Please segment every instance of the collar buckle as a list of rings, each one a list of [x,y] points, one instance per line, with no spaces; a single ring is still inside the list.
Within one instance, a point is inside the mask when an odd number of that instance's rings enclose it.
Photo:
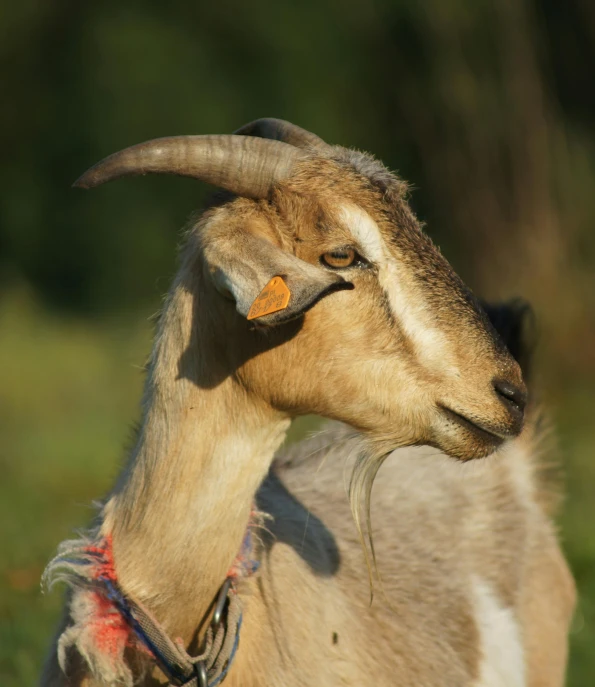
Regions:
[[[227,603],[232,584],[232,580],[229,576],[225,580],[219,592],[213,612],[211,621],[211,625],[213,632],[216,632],[220,625],[223,618],[223,614]]]

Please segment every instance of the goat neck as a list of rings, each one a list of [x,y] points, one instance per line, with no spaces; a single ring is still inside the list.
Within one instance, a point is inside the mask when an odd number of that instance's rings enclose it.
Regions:
[[[183,265],[164,310],[150,363],[143,406],[143,421],[130,461],[105,509],[102,534],[111,534],[117,575],[123,590],[146,605],[171,635],[190,641],[239,551],[249,522],[254,496],[289,425],[288,418],[247,393],[233,377],[220,368],[222,342],[213,339],[211,316],[198,300],[201,289],[202,271],[198,264]]]

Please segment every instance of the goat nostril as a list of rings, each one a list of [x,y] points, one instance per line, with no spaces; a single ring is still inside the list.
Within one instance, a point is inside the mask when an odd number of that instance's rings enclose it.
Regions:
[[[501,380],[493,380],[493,386],[497,394],[504,403],[509,407],[511,407],[518,411],[523,412],[525,408],[527,400],[527,394],[524,388],[521,388],[509,382]]]

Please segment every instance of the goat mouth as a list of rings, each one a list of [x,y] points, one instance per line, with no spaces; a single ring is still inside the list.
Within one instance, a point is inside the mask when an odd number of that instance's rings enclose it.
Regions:
[[[499,446],[504,442],[505,438],[498,434],[493,430],[485,427],[446,406],[439,404],[440,409],[447,418],[472,434],[484,442],[495,446]]]

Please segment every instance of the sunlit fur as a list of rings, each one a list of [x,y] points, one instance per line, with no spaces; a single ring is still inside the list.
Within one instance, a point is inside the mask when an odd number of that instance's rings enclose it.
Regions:
[[[533,454],[531,422],[521,436],[522,414],[513,412],[493,390],[494,378],[523,388],[520,370],[478,304],[422,230],[405,203],[406,186],[369,156],[340,148],[311,152],[266,201],[223,197],[190,226],[177,275],[164,308],[148,368],[141,426],[127,465],[101,511],[93,538],[111,536],[117,577],[123,591],[144,603],[172,637],[179,637],[196,654],[210,605],[241,545],[256,494],[260,509],[271,514],[273,536],[259,553],[263,571],[240,587],[246,611],[239,652],[225,685],[480,685],[482,648],[474,608],[509,609],[523,631],[526,661],[549,661],[554,677],[563,671],[566,629],[572,602],[572,584],[531,475]],[[88,606],[79,601],[89,588],[74,581],[60,634],[68,633],[61,668],[53,647],[42,681],[43,686],[109,684],[108,675],[139,677],[146,660],[132,652],[118,655],[123,664],[102,672],[102,660],[83,639]],[[313,412],[345,423],[359,432],[352,441],[339,429],[326,438],[332,447],[321,470],[315,461],[301,461],[295,469],[279,468],[291,489],[313,509],[310,515],[268,470],[293,416]],[[396,448],[424,444],[424,449],[403,449],[386,460],[377,477],[371,505],[378,565],[386,602],[369,604],[369,588],[360,540],[351,518],[342,478],[344,455],[369,457],[351,483],[354,512],[360,512],[382,460]],[[246,307],[276,274],[285,277],[294,295],[287,309],[249,324],[245,318]],[[370,266],[330,274],[320,263],[320,255],[349,244],[369,260]],[[441,409],[448,407],[488,431],[454,421]],[[383,255],[373,255],[361,229],[366,226]],[[498,449],[491,459],[466,465],[452,460],[484,457]],[[470,574],[479,579],[479,596],[471,597]],[[546,590],[548,606],[533,591]]]

